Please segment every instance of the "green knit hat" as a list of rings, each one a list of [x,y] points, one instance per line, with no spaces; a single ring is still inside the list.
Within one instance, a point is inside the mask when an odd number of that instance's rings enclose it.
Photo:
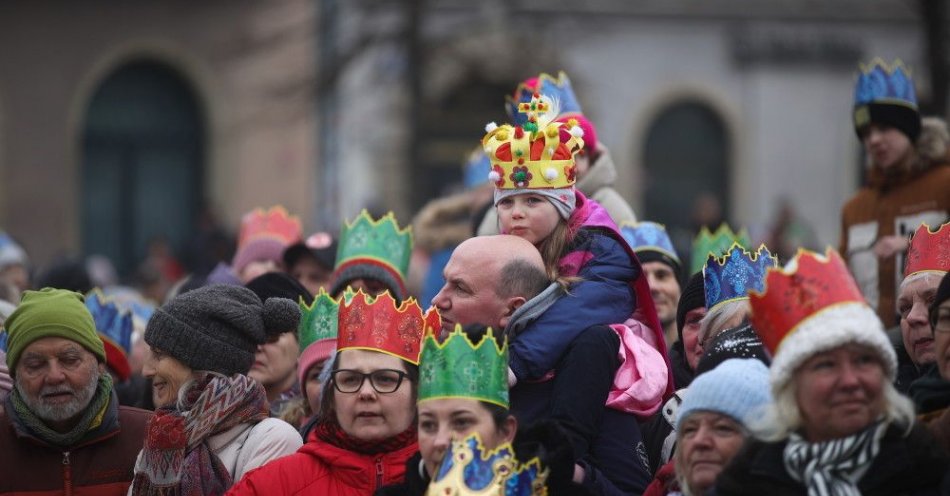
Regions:
[[[466,398],[493,403],[507,409],[509,404],[507,377],[508,349],[505,340],[500,347],[490,327],[478,344],[473,344],[462,330],[461,326],[457,324],[455,329],[441,344],[431,332],[427,332],[420,356],[420,377],[417,403],[433,399],[452,398]]]
[[[4,323],[8,336],[6,362],[11,374],[15,373],[17,363],[21,354],[30,343],[45,337],[59,337],[75,341],[94,354],[100,362],[105,362],[106,358],[104,346],[97,333],[93,318],[84,304],[83,294],[61,289],[45,288],[39,291],[26,291],[16,309]]]

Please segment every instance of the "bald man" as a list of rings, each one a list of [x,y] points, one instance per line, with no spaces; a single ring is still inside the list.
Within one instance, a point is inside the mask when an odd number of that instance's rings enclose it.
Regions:
[[[523,426],[542,420],[553,420],[568,433],[575,460],[575,479],[596,494],[640,494],[652,478],[635,416],[605,407],[607,396],[619,365],[618,351],[621,341],[614,331],[604,325],[594,325],[584,330],[570,345],[555,367],[553,381],[519,383],[510,391],[511,409]],[[457,325],[481,324],[504,330],[509,340],[515,341],[519,330],[542,315],[549,306],[564,294],[560,286],[547,278],[540,252],[529,242],[516,236],[499,235],[477,237],[465,241],[456,248],[443,272],[446,283],[432,301],[439,310],[443,320],[443,333],[451,331]]]

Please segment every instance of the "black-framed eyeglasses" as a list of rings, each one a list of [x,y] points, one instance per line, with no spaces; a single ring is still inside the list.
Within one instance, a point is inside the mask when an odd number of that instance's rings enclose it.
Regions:
[[[938,307],[930,314],[930,323],[934,333],[941,332],[950,332],[950,308],[946,307]]]
[[[345,369],[340,369],[332,372],[331,378],[336,390],[342,393],[354,393],[359,391],[368,377],[373,388],[377,393],[386,394],[395,392],[399,387],[408,374],[402,371],[389,369],[382,369],[374,371],[370,373],[363,373],[355,370]]]

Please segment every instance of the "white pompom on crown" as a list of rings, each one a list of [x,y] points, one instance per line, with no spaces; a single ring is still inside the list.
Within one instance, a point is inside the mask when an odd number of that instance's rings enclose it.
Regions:
[[[544,176],[546,180],[551,181],[555,180],[558,176],[558,175],[557,171],[553,168],[546,168],[544,171]]]
[[[493,170],[489,172],[488,177],[491,182],[496,182],[500,179],[500,175],[497,171]]]
[[[582,128],[576,125],[571,127],[569,131],[572,136],[576,137],[581,138],[584,136],[584,132]]]
[[[494,131],[498,128],[498,125],[493,121],[486,124],[485,129],[486,133],[490,133]]]

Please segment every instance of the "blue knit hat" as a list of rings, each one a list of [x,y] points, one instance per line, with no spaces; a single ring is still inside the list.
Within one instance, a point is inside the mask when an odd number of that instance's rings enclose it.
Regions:
[[[708,372],[700,375],[692,382],[677,412],[676,429],[680,429],[684,420],[694,412],[706,411],[727,415],[743,425],[747,425],[748,420],[756,413],[760,413],[772,400],[768,369],[759,359],[730,359]]]

